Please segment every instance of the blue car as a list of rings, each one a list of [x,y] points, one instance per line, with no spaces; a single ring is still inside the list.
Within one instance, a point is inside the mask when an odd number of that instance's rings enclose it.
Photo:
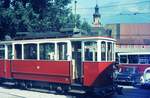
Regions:
[[[139,82],[140,80],[140,73],[139,75],[137,67],[133,67],[125,66],[123,68],[122,66],[117,74],[115,81],[118,83],[124,83],[131,84],[135,84]]]

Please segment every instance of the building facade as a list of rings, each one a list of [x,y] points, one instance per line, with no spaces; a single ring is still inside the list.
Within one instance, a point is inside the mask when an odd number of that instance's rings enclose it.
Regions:
[[[150,23],[141,23],[139,24],[110,24],[105,27],[112,29],[110,30],[112,30],[112,34],[111,36],[117,40],[117,45],[116,52],[150,52]]]

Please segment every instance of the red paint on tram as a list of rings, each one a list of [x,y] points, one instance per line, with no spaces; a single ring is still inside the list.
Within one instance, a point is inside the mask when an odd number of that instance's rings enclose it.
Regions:
[[[112,63],[113,62],[85,62],[83,63],[84,69],[84,85],[87,86],[98,86],[96,87],[101,86],[106,86],[107,83],[107,85],[112,84],[112,80],[113,82],[111,75],[113,70]]]

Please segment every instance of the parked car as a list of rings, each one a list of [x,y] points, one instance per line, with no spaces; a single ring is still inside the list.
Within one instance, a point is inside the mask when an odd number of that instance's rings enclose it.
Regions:
[[[150,87],[150,67],[149,67],[145,69],[144,73],[141,77],[141,86]]]
[[[118,83],[122,83],[135,84],[139,81],[140,81],[140,73],[139,75],[137,67],[123,66],[119,69],[119,72],[117,73],[116,80],[114,80]]]

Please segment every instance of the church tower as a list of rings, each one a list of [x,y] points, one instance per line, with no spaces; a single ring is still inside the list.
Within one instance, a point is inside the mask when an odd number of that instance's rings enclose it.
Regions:
[[[95,9],[95,13],[93,15],[93,27],[100,27],[101,25],[100,20],[101,16],[99,12],[99,7],[96,3]]]

